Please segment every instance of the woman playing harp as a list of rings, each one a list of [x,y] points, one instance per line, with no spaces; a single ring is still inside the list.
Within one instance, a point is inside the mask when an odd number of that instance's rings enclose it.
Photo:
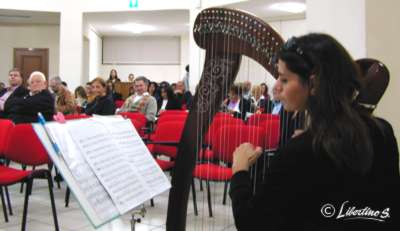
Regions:
[[[373,117],[359,106],[355,99],[361,87],[358,68],[346,50],[331,36],[323,34],[310,34],[297,38],[293,38],[286,42],[277,57],[279,97],[287,111],[307,111],[309,118],[309,125],[303,133],[289,141],[286,147],[282,148],[271,166],[271,170],[262,189],[253,196],[248,170],[261,153],[261,149],[250,144],[243,144],[235,150],[230,192],[236,227],[240,230],[398,230],[399,206],[394,197],[398,197],[399,173],[399,155],[398,148],[391,125],[383,119]]]

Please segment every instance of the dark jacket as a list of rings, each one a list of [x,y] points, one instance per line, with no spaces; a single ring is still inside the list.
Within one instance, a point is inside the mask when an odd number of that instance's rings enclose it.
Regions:
[[[319,230],[398,230],[400,219],[399,215],[400,203],[398,203],[399,187],[399,155],[397,143],[391,125],[385,121],[381,120],[383,131],[375,124],[369,123],[371,138],[373,143],[374,155],[373,165],[365,176],[339,169],[325,153],[314,153],[312,146],[312,136],[308,131],[290,140],[287,144],[273,160],[265,182],[256,194],[252,195],[253,190],[248,171],[242,171],[235,173],[231,180],[230,193],[236,227],[240,230],[267,230],[271,231],[280,230]],[[380,211],[377,218],[381,218],[383,221],[372,220],[365,216],[343,216],[348,210],[360,210],[366,208],[376,211]],[[390,217],[384,218],[383,210],[389,213]]]
[[[11,101],[7,100],[7,112],[9,113],[8,117],[15,123],[26,123],[37,122],[37,116],[38,112],[42,113],[46,120],[50,121],[53,120],[53,116],[55,112],[55,102],[54,98],[51,93],[47,90],[42,90],[41,92],[36,94],[32,96],[28,94],[22,97],[14,97]]]
[[[23,86],[19,86],[19,87],[15,89],[13,93],[8,97],[4,105],[4,111],[0,111],[0,118],[8,118],[9,116],[9,111],[12,109],[10,108],[13,104],[13,100],[17,98],[23,97],[29,93],[29,91]],[[0,93],[0,97],[4,95],[5,94],[7,90],[5,89]]]
[[[114,101],[111,94],[108,94],[108,95],[101,97],[96,97],[96,99],[87,105],[85,109],[85,114],[90,115],[96,114],[99,115],[114,115],[115,113],[116,108],[115,107]]]
[[[251,101],[243,98],[243,97],[240,98],[239,107],[239,111],[241,112],[234,112],[233,115],[236,118],[240,118],[244,120],[246,116],[246,113],[251,111]],[[229,105],[230,101],[229,98],[226,105]]]
[[[180,104],[182,105],[186,105],[186,108],[189,110],[191,108],[192,98],[193,98],[192,94],[188,91],[187,91],[182,94],[183,93],[176,93],[176,97]]]
[[[170,99],[168,100],[166,105],[165,110],[180,110],[182,109],[182,105],[180,101],[175,98],[174,99]],[[162,105],[163,100],[161,99],[157,101],[157,111],[159,111]]]

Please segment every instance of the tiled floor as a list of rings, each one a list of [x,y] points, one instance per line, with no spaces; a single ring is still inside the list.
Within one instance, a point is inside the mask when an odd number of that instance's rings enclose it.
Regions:
[[[211,183],[212,191],[213,206],[214,218],[208,217],[208,212],[206,190],[200,191],[197,180],[197,199],[199,212],[199,216],[195,216],[193,210],[191,197],[188,205],[187,226],[186,230],[190,231],[201,230],[236,230],[233,224],[233,219],[229,199],[227,199],[227,205],[222,205],[223,183]],[[27,231],[46,231],[54,230],[47,185],[46,181],[42,180],[35,180],[33,190],[29,201]],[[64,204],[65,190],[64,183],[60,189],[55,187],[54,191],[59,222],[60,229],[64,231],[90,231],[95,230],[91,225],[89,221],[82,211],[74,197],[72,195],[69,207],[65,208]],[[154,198],[155,204],[153,208],[148,201],[145,205],[147,212],[141,223],[136,225],[136,231],[154,230],[159,231],[165,230],[166,219],[168,200],[168,191]],[[5,223],[2,211],[0,209],[0,231],[12,231],[21,229],[21,225],[24,195],[19,193],[20,184],[9,187],[14,216],[9,216],[9,222]],[[117,231],[130,230],[130,214],[127,214],[109,224],[101,227],[99,231]]]

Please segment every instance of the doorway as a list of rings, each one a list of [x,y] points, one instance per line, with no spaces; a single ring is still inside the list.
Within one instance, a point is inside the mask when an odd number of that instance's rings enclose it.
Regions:
[[[19,68],[23,77],[25,83],[33,71],[40,71],[46,76],[46,80],[48,80],[48,60],[49,48],[14,48],[14,67]]]

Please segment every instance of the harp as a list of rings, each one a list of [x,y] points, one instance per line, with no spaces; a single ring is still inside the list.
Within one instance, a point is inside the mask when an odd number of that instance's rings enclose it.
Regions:
[[[254,60],[267,70],[272,76],[277,77],[277,73],[273,59],[275,54],[283,44],[283,38],[266,23],[252,15],[236,10],[221,8],[208,8],[199,13],[195,21],[193,30],[194,38],[199,47],[206,51],[204,67],[193,101],[191,110],[186,121],[180,143],[178,147],[178,152],[172,176],[172,186],[169,196],[167,220],[166,228],[170,231],[176,231],[185,230],[189,195],[193,172],[201,146],[203,136],[207,131],[214,116],[218,111],[224,96],[233,83],[238,72],[242,56],[244,55]]]
[[[236,10],[221,8],[210,8],[204,10],[197,16],[193,30],[195,40],[199,47],[206,51],[204,66],[200,81],[197,87],[191,110],[186,121],[180,143],[178,147],[178,152],[172,177],[172,186],[169,196],[167,220],[166,228],[170,231],[177,231],[186,230],[186,221],[190,188],[193,181],[193,171],[199,159],[199,154],[202,147],[202,140],[208,129],[222,102],[223,97],[234,82],[240,66],[242,56],[246,56],[254,60],[273,76],[277,79],[277,71],[274,63],[274,57],[284,43],[282,37],[266,23],[252,15]],[[360,104],[376,105],[386,89],[389,77],[386,67],[376,60],[366,59],[358,61],[366,86],[360,93],[357,99]]]

